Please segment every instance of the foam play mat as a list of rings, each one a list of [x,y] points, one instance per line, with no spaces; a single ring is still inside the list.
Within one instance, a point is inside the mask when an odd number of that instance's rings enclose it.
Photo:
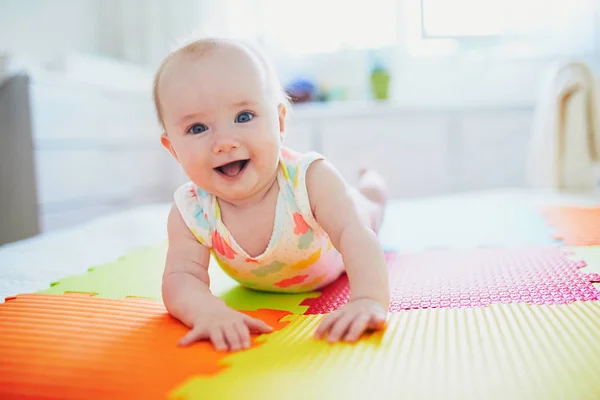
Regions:
[[[227,367],[223,360],[227,354],[213,351],[207,342],[185,349],[172,346],[187,330],[166,313],[164,307],[154,301],[142,299],[113,300],[83,295],[69,295],[59,296],[32,294],[9,299],[0,311],[3,328],[0,334],[4,364],[0,376],[0,384],[6,396],[20,395],[41,398],[47,397],[112,399],[117,398],[161,398],[171,389],[195,374],[206,376],[217,374]],[[278,330],[288,323],[277,322],[288,313],[275,310],[259,310],[247,314],[262,319]]]
[[[161,243],[132,253],[110,263],[93,267],[83,275],[58,277],[49,288],[38,293],[16,293],[0,305],[0,399],[242,399],[312,399],[316,398],[373,399],[420,399],[441,398],[464,399],[589,399],[600,398],[600,252],[591,221],[600,209],[586,209],[582,212],[563,207],[529,212],[540,240],[528,240],[519,245],[505,241],[502,245],[460,246],[409,252],[391,249],[386,255],[390,274],[391,305],[385,330],[367,335],[356,344],[331,344],[313,339],[314,331],[325,315],[346,303],[350,293],[345,275],[322,290],[300,294],[270,294],[242,288],[216,267],[210,269],[212,290],[232,307],[270,323],[275,329],[273,333],[253,337],[252,348],[238,353],[217,353],[206,341],[181,349],[176,342],[187,330],[167,313],[161,301],[160,283],[167,243]],[[539,229],[539,221],[546,217],[547,229]],[[504,235],[510,235],[510,227],[505,227]],[[519,227],[528,222],[518,219]]]
[[[546,210],[545,215],[549,223],[556,229],[554,237],[568,245],[579,246],[596,245],[600,245],[600,209],[587,207],[556,207]]]

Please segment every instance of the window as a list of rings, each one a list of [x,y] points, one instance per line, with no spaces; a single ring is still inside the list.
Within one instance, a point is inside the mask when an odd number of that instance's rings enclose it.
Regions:
[[[473,37],[497,36],[502,34],[502,10],[503,2],[492,0],[421,0],[421,20],[422,34],[424,38]]]
[[[508,56],[543,56],[581,54],[588,54],[594,52],[594,28],[596,16],[596,0],[590,0],[416,0],[420,1],[419,18],[421,22],[421,34],[423,39],[451,39],[464,48],[484,49]]]
[[[329,52],[348,49],[372,49],[395,45],[396,41],[396,18],[395,7],[398,0],[374,0],[349,2],[345,0],[223,0],[229,33],[233,36],[260,39],[266,41],[292,55],[300,55]]]
[[[504,57],[551,57],[559,55],[585,55],[595,51],[595,28],[598,0],[358,0],[350,2],[346,0],[223,0],[215,2],[204,0],[205,4],[212,4],[209,12],[204,14],[205,24],[220,34],[254,40],[292,56],[300,56],[338,51],[387,48],[406,49],[411,56],[440,56],[459,55],[474,50],[480,54]]]

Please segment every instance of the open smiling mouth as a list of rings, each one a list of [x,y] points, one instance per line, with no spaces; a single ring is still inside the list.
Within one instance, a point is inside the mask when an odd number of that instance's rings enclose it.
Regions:
[[[234,178],[240,175],[245,169],[249,163],[249,158],[244,160],[239,160],[228,163],[215,168],[213,169],[220,174],[230,178]]]

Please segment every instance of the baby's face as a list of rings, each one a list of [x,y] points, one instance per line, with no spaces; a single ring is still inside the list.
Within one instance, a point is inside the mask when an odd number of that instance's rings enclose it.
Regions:
[[[276,176],[285,114],[285,109],[276,99],[275,93],[268,83],[268,78],[262,66],[243,50],[233,47],[218,47],[203,55],[179,55],[166,66],[159,82],[159,95],[166,132],[162,138],[163,145],[175,156],[190,179],[199,187],[224,200],[235,204],[250,201],[270,185]]]

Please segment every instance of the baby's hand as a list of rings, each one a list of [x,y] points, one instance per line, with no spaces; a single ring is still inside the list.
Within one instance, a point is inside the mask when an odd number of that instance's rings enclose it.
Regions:
[[[190,331],[183,337],[179,340],[179,345],[186,346],[196,341],[206,339],[210,340],[217,351],[236,351],[249,348],[251,346],[250,335],[250,331],[257,333],[269,333],[273,331],[272,327],[260,320],[248,316],[242,313],[225,306],[209,311],[201,315],[193,325]]]
[[[386,318],[387,310],[377,301],[367,298],[361,298],[350,302],[339,309],[327,315],[321,323],[315,334],[316,338],[322,338],[327,332],[328,340],[331,343],[342,339],[349,342],[355,342],[367,330],[378,330],[384,327]]]

